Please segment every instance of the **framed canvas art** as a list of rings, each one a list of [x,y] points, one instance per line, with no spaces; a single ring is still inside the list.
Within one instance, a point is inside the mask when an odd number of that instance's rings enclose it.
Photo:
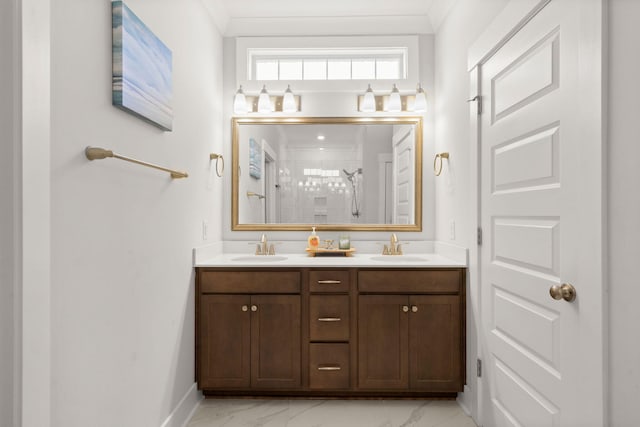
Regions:
[[[254,138],[249,138],[249,170],[250,176],[256,179],[260,179],[262,170],[262,147],[256,142]]]
[[[112,37],[113,77],[112,101],[113,105],[131,113],[167,131],[171,131],[173,118],[172,101],[172,51],[121,1],[112,1]]]

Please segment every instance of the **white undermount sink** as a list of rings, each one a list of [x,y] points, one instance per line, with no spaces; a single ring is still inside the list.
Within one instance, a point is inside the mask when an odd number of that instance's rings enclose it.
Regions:
[[[281,261],[288,259],[288,257],[279,255],[250,255],[246,256],[242,256],[236,257],[231,259],[231,261],[236,262],[248,262],[265,263]]]
[[[379,256],[374,256],[370,258],[372,261],[389,262],[401,263],[406,262],[427,262],[428,260],[427,258],[415,256],[399,255],[383,255]]]

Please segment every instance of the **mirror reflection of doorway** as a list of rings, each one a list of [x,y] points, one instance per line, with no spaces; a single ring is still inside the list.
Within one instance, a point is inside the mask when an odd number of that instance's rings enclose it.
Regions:
[[[264,206],[266,223],[280,223],[280,199],[278,192],[280,187],[278,181],[278,170],[277,163],[271,153],[265,150],[264,155],[265,161],[264,165],[265,187],[265,201]]]

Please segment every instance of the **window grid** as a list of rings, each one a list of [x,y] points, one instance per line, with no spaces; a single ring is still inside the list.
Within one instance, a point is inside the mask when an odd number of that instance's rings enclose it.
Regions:
[[[271,55],[258,55],[252,56],[251,64],[252,66],[252,80],[299,80],[282,76],[281,67],[281,62],[294,62],[299,61],[302,74],[300,80],[306,81],[313,80],[319,81],[334,80],[365,80],[398,79],[405,78],[405,58],[403,54],[387,54],[385,55],[352,55],[348,57],[337,55],[333,56],[293,55],[283,55],[279,56]],[[330,60],[348,62],[349,64],[349,76],[341,78],[330,78],[329,65]],[[373,62],[373,76],[354,77],[354,62],[366,60]],[[322,78],[308,78],[311,70],[305,71],[305,61],[314,62],[324,62],[324,74]],[[258,77],[264,74],[266,69],[260,69],[260,67],[267,67],[269,63],[273,64],[275,61],[278,75],[268,76],[274,78],[269,78],[263,79]],[[383,66],[378,64],[383,62],[387,64],[387,71],[384,76],[381,76]],[[395,63],[397,69],[395,74],[390,70],[393,63]]]

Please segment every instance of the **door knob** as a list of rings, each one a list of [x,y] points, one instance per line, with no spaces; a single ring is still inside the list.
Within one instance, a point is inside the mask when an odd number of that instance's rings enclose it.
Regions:
[[[248,311],[248,307],[247,305],[243,305],[241,308],[243,312],[247,312]]]
[[[407,313],[409,311],[409,307],[407,305],[403,305],[402,307],[402,311],[405,313]]]
[[[259,309],[258,308],[256,305],[252,305],[251,307],[251,311],[254,312],[255,312]]]
[[[561,285],[555,285],[550,288],[549,292],[552,298],[556,300],[564,299],[566,301],[571,302],[575,300],[576,296],[576,289],[570,284],[565,283]]]
[[[414,306],[411,307],[411,311],[414,313],[418,312],[418,307],[414,305]]]

